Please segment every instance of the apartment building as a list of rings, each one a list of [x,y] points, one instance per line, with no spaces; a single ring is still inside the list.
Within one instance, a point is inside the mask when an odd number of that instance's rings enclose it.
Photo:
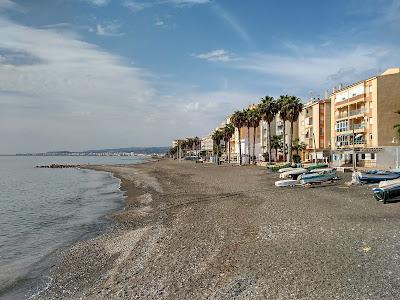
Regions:
[[[338,90],[334,90],[331,96],[331,133],[332,158],[334,166],[351,166],[353,159],[353,150],[355,154],[354,158],[358,166],[367,167],[395,167],[395,149],[398,145],[395,144],[395,133],[393,128],[394,124],[398,123],[398,115],[394,113],[400,109],[400,68],[390,68],[380,75],[363,80],[346,87]]]
[[[299,122],[299,133],[298,131],[299,142],[306,144],[306,149],[301,154],[302,161],[307,162],[316,162],[314,161],[327,162],[330,160],[331,137],[331,99],[321,99],[314,99],[307,103],[305,103],[302,111],[299,117],[298,124]]]

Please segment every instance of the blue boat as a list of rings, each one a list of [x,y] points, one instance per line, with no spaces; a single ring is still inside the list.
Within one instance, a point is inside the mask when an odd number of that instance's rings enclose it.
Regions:
[[[400,201],[400,179],[396,179],[394,180],[387,181],[382,184],[380,184],[378,188],[373,188],[373,190],[374,196],[377,201],[383,201],[384,205],[389,200],[399,198]]]
[[[303,184],[310,184],[331,181],[337,177],[336,170],[332,169],[324,169],[319,172],[316,169],[314,173],[309,173],[301,175],[300,174],[299,181]]]
[[[376,171],[374,172],[358,172],[356,173],[359,181],[363,183],[378,183],[382,181],[393,180],[399,178],[400,178],[400,173],[391,172],[387,171]]]

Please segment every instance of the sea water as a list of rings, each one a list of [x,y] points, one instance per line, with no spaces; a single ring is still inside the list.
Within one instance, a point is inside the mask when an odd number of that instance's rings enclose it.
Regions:
[[[142,162],[144,158],[138,157],[74,157],[0,156],[0,296],[15,286],[22,285],[24,281],[31,281],[40,276],[41,268],[48,257],[58,250],[85,236],[92,234],[109,226],[111,222],[105,216],[111,212],[121,208],[123,204],[123,194],[120,190],[120,181],[109,173],[89,170],[69,169],[51,169],[33,168],[37,165],[46,165],[54,163],[73,164],[132,164]]]

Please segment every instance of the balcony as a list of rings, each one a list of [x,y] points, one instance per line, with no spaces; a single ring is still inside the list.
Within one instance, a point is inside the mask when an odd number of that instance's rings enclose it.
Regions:
[[[365,124],[361,123],[362,124],[354,124],[354,130],[366,129],[365,128]]]
[[[363,108],[364,109],[358,109],[349,111],[349,116],[354,116],[358,115],[363,114],[367,111]]]

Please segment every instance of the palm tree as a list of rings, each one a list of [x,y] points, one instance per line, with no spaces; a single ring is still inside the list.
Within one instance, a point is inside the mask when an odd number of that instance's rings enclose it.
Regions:
[[[212,134],[213,143],[214,141],[213,149],[216,148],[216,163],[219,164],[220,146],[221,138],[222,140],[224,136],[222,132],[223,131],[217,130]]]
[[[233,126],[230,122],[228,125],[227,123],[223,129],[223,132],[225,144],[225,150],[226,152],[227,144],[228,142],[228,163],[230,163],[230,155],[231,157],[230,150],[230,141],[233,135],[234,135],[235,129],[234,124]]]
[[[239,151],[239,163],[241,166],[242,162],[241,145],[241,133],[240,131],[243,126],[244,128],[245,122],[245,116],[243,112],[241,111],[235,111],[231,117],[230,119],[233,125],[237,128],[238,128],[238,133]]]
[[[288,148],[288,161],[291,162],[293,161],[292,154],[292,150],[293,128],[294,124],[298,119],[300,114],[303,108],[303,104],[301,101],[301,99],[295,96],[290,96],[287,101],[285,106],[286,114],[287,119],[290,123],[289,141]]]
[[[273,99],[275,98],[268,96],[266,96],[260,100],[262,101],[259,105],[259,109],[262,117],[264,121],[266,121],[268,125],[268,146],[269,158],[269,162],[271,162],[272,155],[271,138],[271,123],[274,119],[276,115],[278,112],[278,107],[277,102]]]
[[[284,157],[284,161],[286,161],[286,122],[288,118],[287,113],[287,105],[289,97],[288,95],[282,95],[277,99],[277,103],[279,111],[279,116],[283,123],[283,145],[282,149]]]
[[[394,124],[394,129],[395,129],[397,134],[400,140],[400,123],[395,125]],[[400,110],[396,112],[396,113],[400,115]]]
[[[271,137],[271,148],[275,150],[275,161],[279,160],[278,159],[278,150],[282,148],[282,136],[275,135]]]
[[[194,149],[193,149],[195,145],[195,139],[193,138],[188,138],[188,145],[190,149],[191,153],[192,156],[193,152]]]
[[[255,146],[256,132],[256,128],[260,126],[259,125],[261,118],[260,112],[258,109],[258,107],[255,107],[248,110],[248,114],[247,116],[249,120],[249,124],[253,127],[253,149],[252,158],[254,164],[255,162]],[[250,142],[249,140],[249,144],[250,146]]]
[[[196,136],[194,139],[195,150],[196,152],[196,156],[200,155],[199,154],[200,138]]]
[[[304,151],[307,147],[307,146],[304,142],[300,142],[299,139],[297,139],[293,141],[292,146],[292,150],[295,150],[297,155],[298,155],[300,151]]]

